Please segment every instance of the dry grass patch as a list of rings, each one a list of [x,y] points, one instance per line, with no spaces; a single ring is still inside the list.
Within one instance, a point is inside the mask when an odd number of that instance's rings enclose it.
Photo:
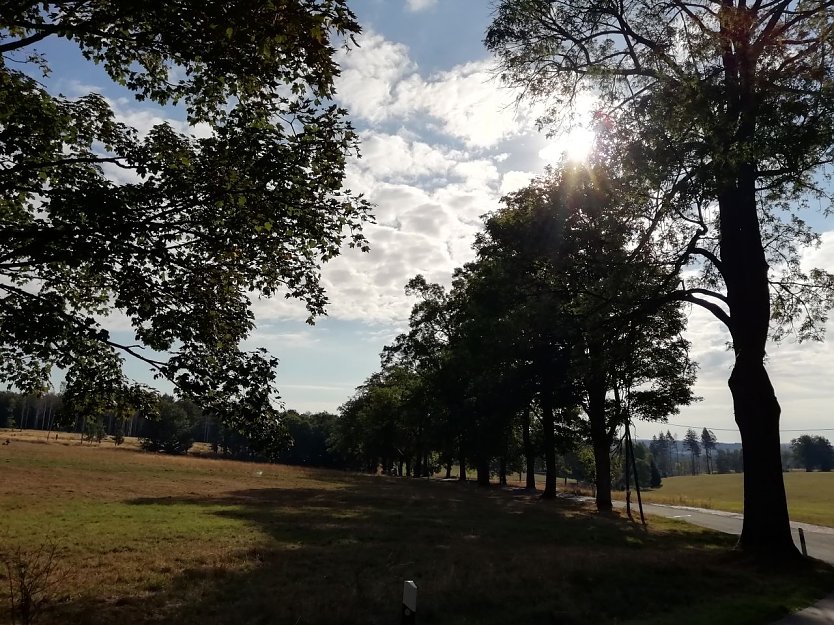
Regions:
[[[659,518],[645,531],[616,516],[602,519],[588,509],[563,502],[544,502],[521,492],[483,491],[471,485],[405,480],[194,458],[173,458],[103,447],[45,445],[17,442],[0,448],[0,505],[5,512],[0,547],[33,548],[49,539],[60,547],[62,565],[70,572],[40,621],[45,625],[73,622],[82,625],[173,623],[187,625],[266,623],[297,625],[396,623],[403,579],[414,579],[420,587],[420,622],[424,624],[589,623],[761,623],[808,603],[834,587],[834,578],[827,569],[799,571],[787,578],[756,569],[729,550],[734,538]]]

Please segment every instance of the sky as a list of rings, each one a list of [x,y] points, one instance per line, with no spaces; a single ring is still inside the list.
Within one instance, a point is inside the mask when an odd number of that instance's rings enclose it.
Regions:
[[[265,347],[280,359],[278,387],[286,407],[303,411],[336,410],[370,374],[378,369],[381,348],[405,328],[413,301],[404,295],[404,284],[418,272],[430,280],[449,285],[453,269],[474,258],[471,245],[481,225],[481,216],[498,208],[502,195],[521,188],[577,140],[576,136],[547,138],[535,129],[536,110],[514,106],[515,94],[501,87],[482,40],[490,19],[490,3],[476,0],[354,0],[351,5],[364,29],[356,47],[338,54],[342,72],[337,82],[338,99],[349,111],[362,140],[362,157],[349,162],[346,186],[375,203],[376,223],[365,227],[371,253],[348,250],[325,266],[323,278],[330,300],[327,317],[309,327],[303,305],[284,299],[254,300],[257,328],[246,346]],[[802,344],[787,341],[769,349],[768,367],[782,407],[782,442],[806,432],[832,436],[834,399],[834,352],[829,343]],[[643,439],[667,428],[681,439],[688,427],[713,429],[721,442],[739,442],[727,382],[733,360],[726,347],[729,336],[719,322],[700,309],[692,309],[687,334],[701,368],[695,391],[704,400],[670,417],[668,425],[637,423],[637,435]],[[57,43],[40,46],[54,64],[50,87],[72,97],[95,89],[109,98],[121,119],[144,131],[164,119],[180,120],[177,111],[137,102],[76,53]],[[808,252],[805,262],[834,271],[834,222],[813,219],[823,235],[823,247]],[[151,379],[140,363],[128,363],[127,372],[144,382]]]

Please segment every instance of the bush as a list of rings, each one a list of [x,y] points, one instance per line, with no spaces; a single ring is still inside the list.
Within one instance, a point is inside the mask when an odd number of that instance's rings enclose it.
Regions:
[[[158,406],[158,417],[154,419],[147,419],[143,428],[143,434],[140,438],[140,445],[145,451],[160,452],[177,455],[187,453],[193,444],[194,440],[193,430],[196,420],[190,405],[180,402],[175,402],[167,396],[161,399]]]
[[[43,607],[49,600],[53,589],[66,573],[58,566],[57,549],[54,545],[44,545],[32,551],[25,551],[20,548],[4,554],[0,554],[0,560],[5,568],[6,588],[9,612],[9,622],[15,625],[30,625],[35,622]]]

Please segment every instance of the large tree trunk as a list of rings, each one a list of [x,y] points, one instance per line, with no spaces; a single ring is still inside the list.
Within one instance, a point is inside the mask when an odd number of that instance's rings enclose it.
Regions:
[[[779,431],[780,408],[768,376],[762,362],[747,362],[737,358],[729,383],[733,398],[736,419],[741,435],[744,452],[744,522],[739,544],[743,550],[760,556],[780,558],[798,556],[797,551],[792,539],[782,471]]]
[[[524,410],[523,424],[523,428],[522,432],[525,458],[526,462],[526,488],[532,490],[536,490],[535,469],[535,453],[531,438],[531,410],[529,405]]]
[[[414,475],[416,477],[423,477],[423,442],[422,444],[423,431],[422,422],[420,422],[418,426],[416,450],[415,458]]]
[[[728,383],[732,394],[736,422],[741,434],[744,458],[744,522],[739,544],[743,550],[757,556],[772,558],[796,557],[798,553],[791,537],[782,469],[779,433],[780,407],[764,365],[765,351],[770,319],[770,300],[767,263],[761,239],[755,197],[755,165],[745,164],[738,168],[734,186],[726,189],[719,196],[721,235],[721,259],[730,313],[730,328],[736,360]]]
[[[480,459],[477,465],[477,485],[483,487],[489,487],[490,483],[490,466],[489,459]]]
[[[459,481],[466,481],[466,461],[464,449],[464,441],[462,435],[459,442]]]
[[[728,321],[736,359],[729,383],[733,398],[735,416],[742,438],[744,462],[744,523],[739,545],[744,551],[760,557],[796,557],[798,553],[791,537],[782,471],[779,438],[780,407],[764,366],[764,360],[771,313],[767,261],[762,241],[756,201],[757,164],[751,160],[741,160],[742,155],[749,154],[757,132],[758,101],[756,87],[756,57],[751,48],[749,32],[732,19],[732,11],[722,15],[720,28],[724,42],[723,61],[726,104],[716,138],[724,147],[724,154],[715,173],[718,189],[720,232],[720,266],[715,266],[723,276],[727,290]]]
[[[555,438],[555,428],[553,402],[551,394],[549,390],[546,389],[541,392],[540,396],[542,412],[542,421],[546,474],[545,486],[542,497],[548,499],[556,498],[556,461]]]
[[[599,512],[610,512],[613,508],[611,494],[611,468],[610,464],[611,442],[606,422],[605,402],[606,392],[605,376],[601,364],[602,353],[600,347],[589,347],[590,373],[585,383],[588,403],[588,413],[595,464],[596,504]]]

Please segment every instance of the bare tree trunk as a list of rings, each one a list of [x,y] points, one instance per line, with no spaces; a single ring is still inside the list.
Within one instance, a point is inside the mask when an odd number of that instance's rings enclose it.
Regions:
[[[555,428],[553,400],[549,389],[543,389],[540,394],[540,398],[542,413],[542,421],[546,476],[545,481],[545,487],[541,497],[547,499],[551,499],[556,497],[557,489],[555,437]]]
[[[477,464],[477,482],[478,486],[485,487],[489,487],[490,483],[490,474],[489,459],[480,459]]]
[[[602,355],[599,346],[589,346],[590,372],[585,382],[586,388],[592,445],[594,454],[596,491],[595,496],[598,512],[610,512],[613,508],[611,493],[610,459],[611,447],[611,441],[606,424],[605,399],[606,393],[605,377],[601,361]]]
[[[526,465],[526,489],[532,490],[536,490],[535,469],[535,453],[531,438],[531,410],[529,404],[524,411],[522,435]]]
[[[730,380],[736,419],[741,435],[744,454],[744,522],[739,544],[743,550],[759,555],[790,558],[798,555],[790,530],[789,517],[783,479],[779,432],[779,419],[781,410],[763,363],[746,364],[737,359]]]
[[[459,481],[466,481],[466,461],[464,449],[464,440],[462,435],[459,442]]]
[[[765,350],[770,320],[770,299],[767,263],[761,239],[755,200],[755,167],[750,163],[739,168],[735,187],[727,189],[719,197],[721,220],[721,259],[731,320],[730,327],[736,359],[729,381],[736,421],[741,435],[744,457],[744,522],[739,544],[743,550],[758,556],[773,557],[794,557],[799,554],[792,540],[782,471],[779,428],[781,410],[764,365]]]

